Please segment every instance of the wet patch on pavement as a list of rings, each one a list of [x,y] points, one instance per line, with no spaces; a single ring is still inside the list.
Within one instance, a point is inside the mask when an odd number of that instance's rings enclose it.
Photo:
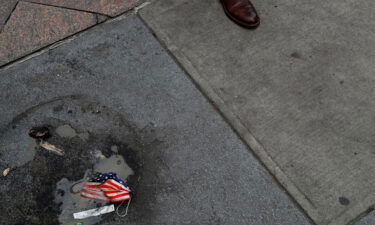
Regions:
[[[2,167],[7,166],[12,168],[12,172],[5,178],[1,178],[0,189],[0,198],[8,204],[0,204],[0,210],[4,213],[0,216],[15,224],[70,224],[81,221],[85,224],[93,224],[98,222],[102,219],[109,220],[114,218],[114,213],[107,215],[90,218],[83,220],[74,220],[72,214],[78,212],[102,206],[107,203],[82,198],[72,189],[80,187],[74,184],[85,179],[95,172],[116,172],[121,179],[128,178],[128,182],[136,191],[141,179],[143,160],[142,151],[148,146],[143,143],[143,131],[136,128],[128,122],[124,116],[86,97],[81,96],[73,98],[61,98],[31,107],[16,117],[10,122],[2,135],[0,149]],[[37,141],[28,136],[28,130],[34,126],[47,126],[52,134],[48,142],[63,150],[65,154],[63,156],[57,155],[40,147]],[[133,205],[138,201],[134,200]]]

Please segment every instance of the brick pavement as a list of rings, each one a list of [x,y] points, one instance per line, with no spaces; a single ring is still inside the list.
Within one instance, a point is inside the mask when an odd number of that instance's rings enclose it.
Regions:
[[[0,67],[9,63],[30,54],[40,49],[104,21],[111,17],[117,16],[135,7],[141,0],[32,0],[28,1],[14,0],[9,0],[0,6]]]

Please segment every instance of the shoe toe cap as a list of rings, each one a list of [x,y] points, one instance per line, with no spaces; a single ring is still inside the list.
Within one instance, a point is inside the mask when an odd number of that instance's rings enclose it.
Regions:
[[[258,26],[260,21],[259,17],[255,14],[253,14],[253,15],[245,17],[242,20],[243,22],[251,26]]]
[[[259,25],[260,21],[259,17],[256,12],[252,12],[239,10],[235,12],[234,11],[233,15],[236,19],[242,23],[247,25],[250,26],[255,27]]]

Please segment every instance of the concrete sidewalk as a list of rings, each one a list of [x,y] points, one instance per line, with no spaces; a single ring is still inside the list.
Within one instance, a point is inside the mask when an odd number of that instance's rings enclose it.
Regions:
[[[363,1],[298,1],[288,0],[281,3],[273,0],[265,1],[253,0],[259,10],[262,23],[257,30],[248,30],[236,25],[225,16],[219,1],[181,0],[176,1],[160,0],[141,10],[141,16],[177,59],[201,89],[221,111],[240,135],[279,181],[298,202],[317,224],[346,224],[353,221],[360,215],[373,207],[375,200],[374,190],[375,178],[374,148],[375,144],[375,103],[373,99],[375,95],[375,85],[373,73],[375,66],[374,48],[368,46],[375,46],[375,28],[373,24],[375,3],[371,0]]]

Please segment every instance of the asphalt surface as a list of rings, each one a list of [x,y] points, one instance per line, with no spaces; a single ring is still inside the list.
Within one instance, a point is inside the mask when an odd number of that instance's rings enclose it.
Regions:
[[[179,67],[137,16],[129,16],[118,20],[98,25],[71,41],[31,59],[0,71],[2,96],[0,100],[0,169],[11,168],[8,175],[0,178],[0,224],[65,224],[73,222],[71,213],[75,210],[83,210],[104,205],[99,202],[84,200],[70,191],[72,185],[94,171],[122,170],[127,171],[129,182],[135,189],[135,194],[127,217],[120,218],[114,213],[84,221],[84,224],[245,224],[263,225],[312,224],[280,187],[187,76]],[[36,141],[27,135],[30,127],[45,125],[51,130],[51,138],[46,141],[65,151],[63,157],[40,147]]]

